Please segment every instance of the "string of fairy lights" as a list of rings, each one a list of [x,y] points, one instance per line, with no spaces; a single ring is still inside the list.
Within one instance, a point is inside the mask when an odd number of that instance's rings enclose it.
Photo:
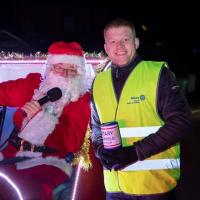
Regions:
[[[45,60],[47,57],[47,53],[46,53],[39,51],[38,51],[34,53],[27,54],[15,52],[10,52],[0,51],[0,60]],[[84,52],[84,55],[86,59],[105,59],[106,57],[106,55],[102,52],[96,53],[98,52]]]
[[[12,52],[0,51],[0,63],[25,63],[30,61],[35,63],[40,62],[45,62],[46,59],[48,54],[40,51],[36,51],[38,52],[28,54],[16,52]],[[103,51],[99,52],[84,52],[84,56],[86,60],[86,63],[91,64],[93,67],[96,73],[102,71],[109,61],[107,56],[105,55]]]

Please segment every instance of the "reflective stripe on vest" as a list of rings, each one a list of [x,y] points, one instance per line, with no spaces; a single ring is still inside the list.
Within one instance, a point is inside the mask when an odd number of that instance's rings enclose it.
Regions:
[[[151,134],[156,132],[160,127],[161,126],[152,126],[150,127],[132,127],[124,128],[120,128],[120,133],[121,137],[129,138],[130,137],[145,137]]]
[[[168,169],[173,169],[180,168],[180,159],[159,159],[155,160],[149,160],[139,161],[133,164],[128,166],[121,171],[136,171],[147,170],[151,170]]]
[[[137,171],[146,170],[171,169],[180,168],[180,159],[159,159],[155,160],[149,160],[139,161],[133,164],[128,166],[121,171]],[[160,127],[161,126],[153,126],[149,127],[136,127],[120,128],[120,131],[121,137],[129,138],[130,137],[145,137],[151,134],[156,132]]]

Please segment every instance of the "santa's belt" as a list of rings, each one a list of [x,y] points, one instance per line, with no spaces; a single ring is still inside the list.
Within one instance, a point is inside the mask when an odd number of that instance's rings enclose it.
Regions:
[[[40,146],[32,144],[29,142],[22,139],[17,136],[14,136],[16,137],[10,139],[10,143],[16,148],[21,151],[30,151],[35,152],[50,153],[54,153],[58,152],[58,150],[45,146]]]

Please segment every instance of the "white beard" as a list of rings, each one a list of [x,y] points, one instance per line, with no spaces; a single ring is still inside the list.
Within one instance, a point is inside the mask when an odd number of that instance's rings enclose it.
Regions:
[[[42,145],[45,141],[49,134],[51,134],[55,128],[59,118],[62,113],[64,107],[71,102],[74,102],[78,100],[80,96],[84,94],[87,90],[87,85],[85,80],[85,76],[81,75],[74,77],[68,77],[66,78],[56,75],[48,69],[45,79],[41,83],[38,89],[34,91],[33,100],[38,100],[46,95],[47,91],[55,87],[59,87],[62,91],[62,97],[58,100],[54,102],[48,102],[42,106],[42,110],[38,113],[29,121],[25,118],[23,122],[22,128],[19,137],[33,144],[38,145]]]

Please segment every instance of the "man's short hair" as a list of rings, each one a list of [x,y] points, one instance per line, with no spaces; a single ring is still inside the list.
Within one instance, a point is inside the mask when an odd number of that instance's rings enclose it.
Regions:
[[[105,26],[103,31],[104,37],[105,39],[105,35],[107,31],[107,30],[113,27],[123,27],[121,26],[129,27],[132,31],[134,38],[136,37],[136,32],[135,27],[133,23],[127,20],[123,19],[118,18],[120,19],[115,19],[111,21]]]

